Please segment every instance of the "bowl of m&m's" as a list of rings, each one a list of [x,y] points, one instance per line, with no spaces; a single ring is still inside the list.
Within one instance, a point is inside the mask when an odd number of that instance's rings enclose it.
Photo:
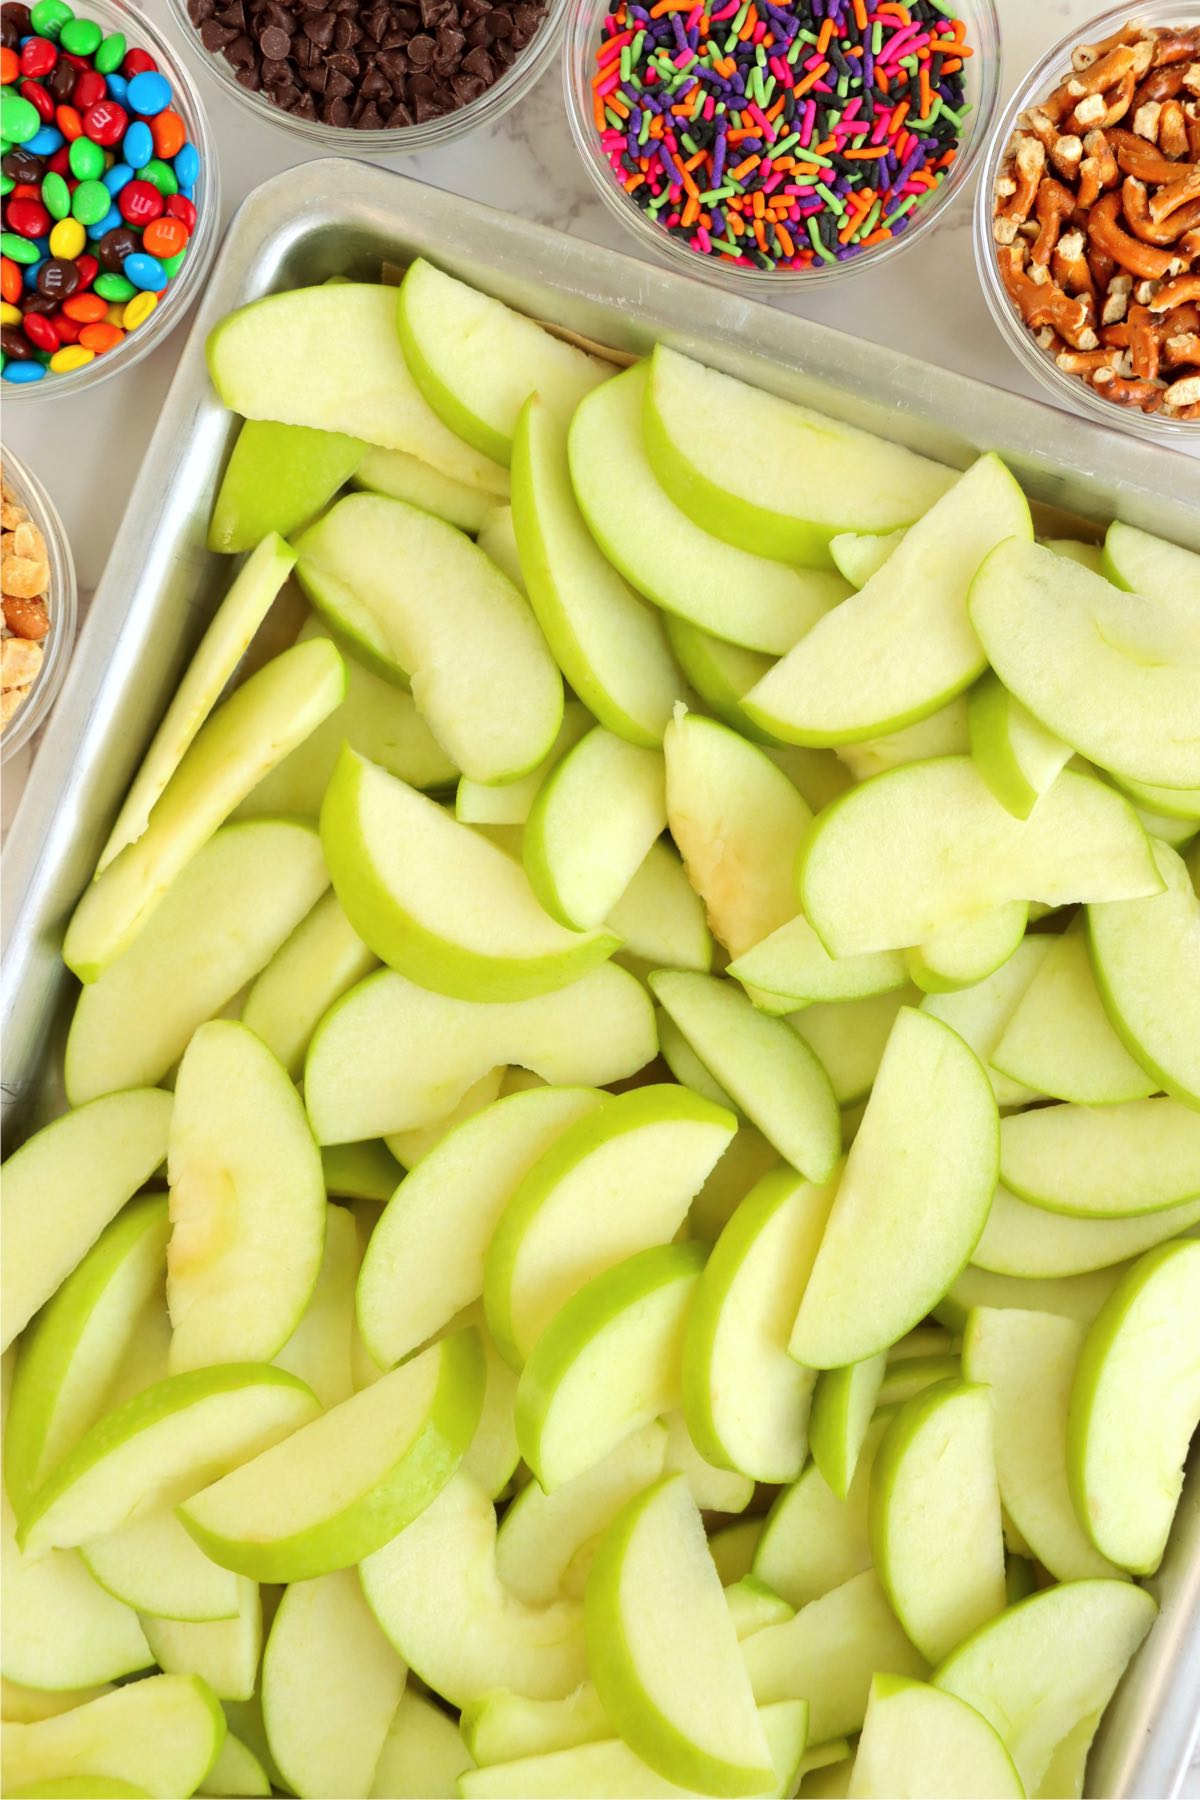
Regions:
[[[182,318],[203,285],[215,252],[218,232],[218,178],[202,104],[183,65],[146,14],[126,0],[32,0],[5,0],[0,10],[0,300],[0,380],[5,401],[70,395],[132,365],[153,349]]]
[[[874,266],[924,238],[964,186],[987,139],[1000,88],[1000,26],[992,0],[681,0],[582,0],[572,20],[564,72],[571,131],[598,193],[647,249],[679,267],[732,287],[792,291]]]

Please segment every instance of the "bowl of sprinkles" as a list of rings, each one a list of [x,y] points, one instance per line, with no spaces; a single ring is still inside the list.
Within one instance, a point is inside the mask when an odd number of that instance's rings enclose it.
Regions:
[[[566,62],[568,109],[578,148],[601,195],[649,247],[727,285],[836,278],[879,261],[925,234],[970,173],[995,111],[999,74],[999,27],[993,0],[873,0],[648,0],[604,0],[578,7]]]
[[[217,175],[201,104],[187,72],[151,22],[127,0],[81,0],[78,9],[64,0],[5,0],[0,11],[0,136],[0,187],[0,383],[5,401],[68,395],[129,367],[156,346],[181,318],[204,283],[216,247],[218,226]]]

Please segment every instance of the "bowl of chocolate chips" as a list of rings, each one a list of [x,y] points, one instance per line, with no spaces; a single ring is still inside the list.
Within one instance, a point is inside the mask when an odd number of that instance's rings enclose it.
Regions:
[[[565,25],[570,0],[170,0],[184,32],[196,45],[215,77],[243,103],[321,148],[366,155],[432,149],[500,116],[530,88],[549,63]]]

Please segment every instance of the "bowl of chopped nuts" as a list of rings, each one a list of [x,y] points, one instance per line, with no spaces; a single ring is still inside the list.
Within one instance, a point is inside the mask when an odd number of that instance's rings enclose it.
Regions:
[[[975,246],[980,276],[992,316],[1020,359],[1061,404],[1158,442],[1200,445],[1200,6],[1173,0],[1150,0],[1138,8],[1113,8],[1061,40],[1029,74],[994,131],[976,199]]]
[[[57,512],[40,483],[6,449],[0,474],[0,585],[2,589],[2,627],[0,631],[0,751],[5,759],[26,745],[46,718],[61,685],[75,637],[77,600],[73,558]]]

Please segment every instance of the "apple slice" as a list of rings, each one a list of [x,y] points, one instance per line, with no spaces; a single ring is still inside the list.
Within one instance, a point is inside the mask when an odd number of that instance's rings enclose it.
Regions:
[[[1153,601],[1117,590],[1101,577],[1034,544],[1013,542],[1000,546],[980,569],[970,593],[970,616],[999,678],[1043,725],[1099,766],[1141,781],[1177,787],[1200,786],[1200,653],[1197,647],[1195,596],[1159,591]]]
[[[702,1512],[734,1515],[745,1511],[756,1494],[753,1478],[708,1461],[697,1447],[689,1430],[682,1410],[682,1389],[679,1406],[666,1414],[662,1421],[667,1430],[664,1472],[683,1474],[687,1479],[694,1503]]]
[[[506,1684],[530,1698],[557,1698],[574,1690],[587,1674],[582,1607],[577,1600],[559,1599],[545,1606],[529,1606],[503,1585],[495,1569],[496,1514],[488,1498],[470,1476],[461,1471],[413,1523],[362,1564],[361,1577],[367,1601],[393,1646],[421,1679],[454,1706],[463,1706]]]
[[[800,1366],[787,1354],[790,1333],[833,1201],[833,1186],[813,1187],[787,1169],[768,1176],[747,1196],[719,1238],[697,1286],[687,1328],[683,1364],[684,1409],[692,1439],[708,1460],[763,1482],[795,1482],[808,1455],[807,1418],[816,1372]]]
[[[238,1611],[233,1619],[196,1624],[149,1617],[142,1621],[155,1660],[165,1673],[200,1677],[220,1700],[247,1701],[254,1695],[262,1646],[262,1605],[257,1584],[238,1578]]]
[[[1189,1442],[1200,1420],[1200,1357],[1197,1353],[1195,1322],[1200,1313],[1200,1243],[1189,1240],[1158,1247],[1140,1259],[1124,1276],[1089,1329],[1074,1376],[1066,1438],[1067,1473],[1077,1515],[1100,1553],[1137,1574],[1153,1574],[1159,1566],[1178,1505]]]
[[[482,1305],[478,1302],[458,1315],[450,1329],[472,1329],[477,1333],[483,1348],[485,1369],[484,1390],[480,1419],[463,1459],[463,1467],[492,1499],[498,1499],[508,1488],[520,1459],[515,1427],[516,1375],[500,1354],[486,1326]]]
[[[962,694],[928,716],[909,725],[873,738],[838,746],[837,756],[860,782],[906,764],[970,752],[968,700]]]
[[[1042,538],[1041,542],[1057,555],[1080,564],[1097,574],[1103,573],[1103,547],[1098,543],[1062,538]]]
[[[889,1408],[906,1403],[935,1384],[957,1379],[961,1372],[958,1356],[951,1354],[930,1354],[890,1359],[880,1387],[879,1404]]]
[[[772,1789],[773,1767],[720,1583],[708,1552],[701,1521],[682,1476],[667,1477],[628,1503],[605,1533],[588,1580],[586,1605],[589,1664],[601,1703],[627,1745],[665,1779],[717,1795],[756,1794]],[[669,1606],[658,1599],[670,1594]]]
[[[30,1555],[48,1548],[84,1543],[158,1507],[176,1505],[212,1479],[213,1470],[231,1468],[287,1436],[312,1418],[317,1405],[311,1391],[289,1374],[264,1364],[239,1364],[193,1371],[168,1377],[123,1403],[89,1430],[35,1496],[22,1527],[23,1547]]]
[[[794,917],[798,909],[793,874],[796,855],[813,813],[789,780],[763,751],[726,726],[681,709],[667,729],[664,739],[667,820],[692,884],[704,902],[712,930],[733,956],[740,956]]]
[[[642,363],[609,380],[580,402],[571,425],[568,444],[571,477],[578,505],[601,550],[639,594],[717,637],[766,653],[782,654],[848,593],[848,584],[830,570],[801,570],[723,542],[679,510],[657,481],[647,455],[643,426],[644,401],[648,386],[648,364]]]
[[[1088,944],[1104,1008],[1125,1045],[1158,1084],[1185,1104],[1200,1108],[1200,901],[1185,863],[1166,845],[1154,844],[1151,849],[1165,891],[1146,900],[1096,905],[1088,908]]]
[[[1175,1207],[1200,1198],[1200,1115],[1170,1098],[1152,1098],[1099,1108],[1059,1105],[1007,1117],[1001,1124],[1000,1175],[1005,1185],[1017,1196],[1049,1210],[1087,1218],[1123,1218]]]
[[[326,1188],[330,1197],[385,1202],[392,1196],[404,1172],[383,1143],[370,1141],[361,1143],[345,1143],[326,1147],[321,1153]]]
[[[238,1022],[214,1020],[197,1030],[179,1066],[169,1142],[171,1236],[167,1257],[167,1298],[173,1326],[170,1360],[172,1374],[217,1363],[267,1361],[281,1349],[298,1323],[315,1285],[321,1260],[326,1208],[320,1158],[299,1097],[280,1064],[256,1035]]]
[[[1200,558],[1193,552],[1118,521],[1113,521],[1107,531],[1102,554],[1103,574],[1118,587],[1175,603],[1200,604]]]
[[[248,418],[240,428],[214,503],[208,531],[208,549],[228,554],[250,551],[271,532],[286,537],[319,514],[353,474],[367,449],[363,440],[342,433]]]
[[[809,1047],[779,1020],[765,1017],[734,984],[708,976],[682,971],[659,971],[650,977],[651,989],[712,1075],[787,1161],[813,1182],[822,1183],[831,1177],[840,1155],[840,1122],[829,1078]]]
[[[1016,820],[996,802],[969,758],[949,757],[901,767],[848,793],[819,817],[805,840],[797,872],[803,908],[830,953],[839,956],[924,943],[944,927],[964,923],[1010,900],[1038,900],[1054,907],[1071,901],[1140,897],[1160,891],[1161,885],[1145,835],[1127,802],[1093,777],[1065,770],[1026,821]]]
[[[983,1716],[954,1696],[926,1684],[888,1675],[874,1677],[849,1789],[855,1800],[926,1800],[973,1800],[1024,1800],[1025,1790],[1002,1740]]]
[[[63,957],[82,981],[92,982],[135,940],[175,878],[258,781],[340,704],[345,694],[345,665],[332,643],[315,641],[294,646],[262,667],[206,720],[159,794],[142,835],[121,850],[85,892],[67,928]]]
[[[197,1494],[180,1509],[182,1521],[208,1555],[252,1579],[274,1582],[302,1581],[361,1561],[409,1524],[451,1479],[473,1437],[482,1404],[484,1373],[482,1350],[477,1335],[464,1331],[439,1343]]]
[[[599,1462],[625,1438],[661,1414],[679,1406],[682,1396],[682,1354],[687,1317],[708,1247],[683,1243],[647,1249],[597,1276],[569,1300],[540,1337],[520,1376],[516,1407],[517,1434],[522,1455],[548,1493]]]
[[[4,1184],[2,1277],[3,1349],[22,1331],[34,1314],[54,1295],[117,1213],[165,1161],[173,1098],[162,1090],[146,1088],[109,1095],[69,1112],[30,1137],[3,1165]],[[46,1195],[54,1195],[54,1231],[45,1230]]]
[[[541,1757],[584,1744],[600,1743],[611,1740],[613,1727],[593,1685],[588,1681],[560,1700],[532,1700],[509,1689],[498,1689],[464,1708],[460,1728],[476,1764],[484,1768],[530,1757]]]
[[[874,1463],[870,1500],[870,1536],[875,1565],[900,1623],[928,1661],[935,1665],[974,1631],[1006,1608],[1006,1594],[999,1490],[993,1451],[991,1404],[986,1388],[955,1380],[935,1382],[901,1407],[885,1434]]]
[[[580,512],[571,483],[565,426],[540,394],[530,396],[517,423],[512,452],[512,520],[531,605],[567,681],[600,722],[634,744],[658,745],[674,704],[683,694],[683,683],[664,636],[662,619],[634,593],[599,549]]]
[[[935,1310],[935,1315],[950,1331],[965,1331],[971,1311],[978,1307],[1042,1312],[1088,1324],[1096,1316],[1124,1270],[1124,1264],[1066,1277],[1027,1278],[993,1273],[968,1264]]]
[[[507,1071],[501,1065],[492,1069],[469,1087],[455,1106],[429,1125],[412,1130],[387,1134],[385,1143],[394,1160],[410,1171],[434,1149],[459,1125],[476,1116],[499,1097]]]
[[[1048,1211],[1040,1205],[1026,1203],[1002,1185],[997,1188],[985,1229],[972,1255],[979,1267],[1002,1275],[1039,1280],[1073,1276],[1112,1267],[1194,1227],[1200,1220],[1200,1198],[1180,1205],[1127,1217],[1086,1217]]]
[[[609,916],[667,824],[664,766],[661,752],[633,744],[597,725],[566,754],[540,789],[530,811],[523,839],[524,866],[535,894],[547,912],[561,924],[576,931],[595,929]]]
[[[459,1779],[475,1766],[455,1722],[439,1706],[406,1686],[380,1754],[370,1794],[388,1800],[410,1797],[414,1800],[459,1800]]]
[[[1088,1580],[1062,1584],[1037,1593],[1010,1607],[956,1649],[934,1675],[935,1686],[965,1701],[984,1716],[1002,1738],[1028,1794],[1036,1793],[1057,1746],[1083,1719],[1102,1710],[1154,1620],[1158,1608],[1150,1595],[1127,1581]]]
[[[97,864],[100,873],[123,849],[142,835],[155,805],[234,672],[295,563],[296,555],[277,533],[270,531],[252,540],[257,546],[244,564],[215,613],[173,697],[128,792]]]
[[[272,1790],[270,1777],[254,1751],[228,1729],[217,1757],[204,1779],[204,1792],[214,1796],[230,1796],[242,1800],[259,1796],[269,1800]]]
[[[274,294],[229,314],[209,335],[206,354],[210,374],[222,403],[244,416],[347,433],[384,448],[408,451],[455,479],[500,495],[507,494],[507,471],[448,429],[427,402],[406,364],[397,329],[398,295],[394,287],[368,283],[338,282]]]
[[[1039,1561],[1060,1581],[1120,1575],[1118,1570],[1092,1546],[1077,1520],[1068,1487],[1066,1450],[1068,1406],[1086,1327],[1078,1321],[1032,1311],[979,1307],[969,1315],[963,1345],[963,1371],[968,1380],[990,1387],[994,1422],[996,1468],[1004,1510]]]
[[[926,1014],[904,1008],[897,1017],[860,1130],[851,1148],[824,1238],[800,1306],[792,1336],[790,1353],[811,1367],[830,1368],[861,1360],[895,1342],[937,1303],[968,1258],[982,1230],[997,1178],[997,1110],[991,1087],[975,1055],[953,1031]],[[912,1219],[918,1210],[924,1224],[919,1240],[913,1238]]]
[[[313,1293],[299,1323],[273,1361],[308,1384],[326,1410],[349,1398],[354,1390],[352,1367],[355,1286],[361,1262],[354,1216],[345,1208],[331,1204],[326,1207],[323,1254]]]
[[[367,447],[353,474],[353,486],[404,502],[430,513],[470,535],[478,534],[501,496],[495,490],[501,485],[496,477],[490,490],[445,474],[421,457],[402,450]]]
[[[969,920],[945,926],[920,946],[907,950],[905,957],[909,977],[925,992],[944,992],[978,985],[1011,959],[1022,941],[1028,921],[1028,906],[1024,901],[1010,900]]]
[[[1007,690],[990,670],[972,689],[968,703],[972,755],[995,798],[1017,818],[1027,818],[1041,795],[1051,786],[1072,756],[1071,747],[1044,727]]]
[[[794,1011],[817,1002],[847,1003],[899,990],[906,985],[908,979],[904,955],[895,950],[841,958],[830,957],[808,920],[801,913],[785,921],[729,964],[729,972],[747,987],[786,999]]]
[[[808,1435],[814,1466],[831,1492],[843,1501],[847,1498],[874,1413],[888,1361],[885,1351],[854,1364],[819,1372],[814,1389],[808,1423]]]
[[[376,1623],[364,1599],[356,1570],[349,1568],[290,1585],[282,1599],[266,1644],[262,1672],[262,1711],[273,1758],[287,1785],[298,1794],[369,1796],[380,1754],[405,1688],[406,1668]]]
[[[665,620],[667,639],[681,670],[707,709],[728,727],[754,742],[774,747],[779,741],[754,723],[741,706],[742,697],[773,667],[774,658],[713,636],[679,615],[668,614]]]
[[[967,590],[986,555],[1007,537],[1033,538],[1027,501],[1014,478],[996,456],[987,454],[932,504],[868,584],[817,624],[743,700],[747,713],[763,728],[788,741],[824,745],[853,742],[891,731],[929,715],[970,686],[986,665],[985,653],[966,613]]]
[[[525,825],[539,791],[562,759],[594,727],[592,717],[578,701],[567,700],[564,705],[563,722],[548,754],[535,769],[513,781],[490,785],[473,781],[465,775],[459,779],[455,799],[455,816],[461,823],[489,825]]]
[[[463,1308],[483,1295],[486,1254],[499,1220],[523,1177],[570,1127],[598,1109],[621,1106],[592,1089],[545,1087],[500,1098],[449,1133],[399,1186],[372,1233],[357,1285],[357,1315],[368,1350],[382,1367],[390,1367],[439,1331]]]
[[[846,530],[889,532],[919,518],[954,482],[955,472],[898,445],[705,367],[659,343],[653,354],[645,411],[646,444],[656,474],[677,505],[728,542],[794,563],[827,564],[831,537]]]
[[[111,1690],[107,1685],[99,1685],[57,1693],[23,1686],[0,1676],[0,1717],[6,1723],[29,1723],[56,1716],[83,1704]]]
[[[649,969],[665,967],[707,972],[713,961],[713,941],[707,925],[703,903],[691,887],[682,863],[671,844],[660,839],[654,843],[615,906],[611,908],[606,923],[622,939],[623,949],[618,954],[626,958],[635,957]]]
[[[751,1516],[721,1527],[709,1536],[709,1548],[723,1584],[727,1589],[751,1575],[754,1554],[763,1529],[763,1519]]]
[[[754,1556],[753,1573],[799,1611],[872,1566],[867,1513],[875,1459],[891,1414],[867,1420],[855,1466],[844,1495],[839,1496],[826,1482],[815,1461],[807,1465],[796,1482],[778,1495],[770,1511]]]
[[[565,424],[586,394],[612,374],[612,365],[553,335],[532,320],[418,257],[410,266],[400,287],[398,325],[401,344],[412,375],[432,408],[450,429],[496,462],[509,464],[520,411],[531,394],[537,393],[555,420]]]
[[[900,527],[885,533],[842,532],[830,539],[829,552],[834,565],[856,590],[862,588],[879,570],[898,547],[908,527]]]
[[[477,545],[501,571],[524,598],[529,600],[515,532],[511,504],[497,501],[490,510],[477,536]]]
[[[974,987],[927,995],[920,1002],[920,1010],[952,1027],[975,1053],[988,1074],[999,1106],[1007,1107],[1025,1105],[1039,1097],[1040,1089],[1027,1086],[1002,1072],[993,1061],[995,1050],[1015,1012],[1048,957],[1060,940],[1046,934],[1027,935],[1007,961]]]
[[[58,1800],[62,1797],[80,1797],[84,1800],[127,1800],[148,1800],[147,1791],[118,1779],[96,1776],[67,1775],[6,1790],[17,1800]]]
[[[512,779],[532,769],[548,752],[562,719],[562,681],[526,603],[505,575],[469,538],[439,520],[402,502],[359,492],[341,500],[298,540],[298,579],[331,628],[384,678],[406,685],[411,677],[421,710],[439,742],[464,772],[484,782]]]
[[[64,1054],[68,1098],[76,1105],[117,1090],[161,1082],[182,1055],[196,1029],[217,1014],[263,969],[326,889],[328,881],[317,830],[304,821],[277,819],[229,824],[217,832],[175,879],[163,900],[129,948],[79,995]]]
[[[113,1691],[57,1717],[22,1725],[9,1725],[4,1734],[2,1767],[5,1792],[47,1783],[85,1771],[90,1778],[84,1792],[94,1797],[104,1792],[101,1782],[128,1784],[114,1791],[166,1796],[194,1793],[217,1755],[226,1729],[220,1706],[203,1680],[162,1674]]]
[[[170,1509],[163,1508],[88,1541],[82,1556],[93,1577],[109,1592],[140,1613],[181,1622],[202,1623],[235,1618],[239,1608],[239,1578],[206,1557]]]
[[[421,794],[347,749],[343,751],[321,809],[321,837],[336,894],[353,927],[376,954],[399,972],[451,996],[483,1002],[523,1000],[568,984],[609,956],[620,942],[613,933],[568,931],[541,909],[522,870],[504,853]]]
[[[258,1036],[294,1080],[300,1077],[307,1048],[317,1024],[333,1003],[377,966],[377,958],[352,928],[335,894],[326,893],[297,925],[252,982],[241,1008],[241,1022]]]
[[[764,1174],[780,1165],[777,1150],[753,1126],[742,1124],[735,1138],[693,1204],[688,1222],[692,1235],[710,1243],[715,1241],[740,1201]],[[695,1067],[703,1067],[691,1052]],[[662,1014],[664,1024],[668,1023],[667,1015]],[[683,1085],[694,1085],[686,1080]]]
[[[856,1000],[814,1004],[788,1016],[789,1027],[809,1045],[827,1071],[839,1107],[847,1108],[864,1099],[875,1081],[896,1018],[903,1008],[918,1005],[922,996],[917,988],[905,985],[893,991]]]
[[[139,1314],[154,1294],[161,1296],[169,1228],[165,1198],[156,1195],[133,1201],[117,1216],[53,1296],[24,1335],[8,1403],[4,1435],[4,1485],[18,1516],[24,1513],[37,1489],[105,1409],[106,1397],[132,1346]]]
[[[1141,809],[1146,809],[1161,820],[1162,824],[1183,831],[1190,837],[1200,826],[1200,787],[1172,788],[1136,781],[1126,777],[1118,777],[1117,783]]]
[[[1083,931],[1070,928],[1060,936],[1048,938],[1043,959],[988,1053],[998,1073],[1031,1092],[1084,1104],[1111,1104],[1148,1097],[1157,1090],[1155,1080],[1130,1056],[1107,1019],[1089,959]],[[1112,909],[1154,907],[1165,895],[1148,900],[1105,903]]]
[[[805,1695],[810,1703],[810,1736],[816,1743],[857,1732],[864,1721],[872,1679],[879,1672],[924,1679],[929,1669],[897,1622],[876,1573],[868,1568],[799,1610],[791,1621],[755,1633],[741,1648],[758,1704]]]
[[[735,1117],[709,1101],[675,1085],[652,1085],[607,1099],[566,1126],[518,1180],[498,1220],[486,1254],[483,1289],[490,1330],[504,1356],[518,1370],[566,1302],[588,1283],[640,1251],[671,1242],[687,1216],[689,1205],[736,1131]]]
[[[427,1125],[444,1116],[486,1071],[502,1064],[516,1064],[560,1085],[604,1085],[632,1075],[656,1054],[653,1007],[643,986],[623,969],[602,965],[565,989],[519,1002],[473,1003],[431,993],[390,970],[376,972],[338,1001],[315,1032],[305,1064],[305,1098],[318,1143],[351,1142]]]

